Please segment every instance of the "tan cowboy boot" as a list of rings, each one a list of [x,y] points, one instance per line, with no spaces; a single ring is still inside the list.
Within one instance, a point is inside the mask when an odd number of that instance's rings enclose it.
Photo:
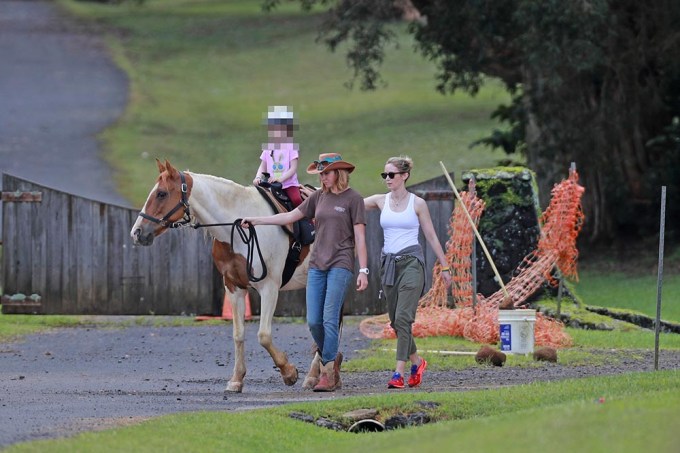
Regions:
[[[342,387],[342,382],[340,376],[340,370],[343,359],[343,354],[340,352],[338,352],[334,361],[334,368],[335,384],[335,388],[337,389],[341,389]]]
[[[312,389],[316,392],[330,392],[334,391],[336,387],[335,376],[335,362],[333,361],[321,366],[321,376],[318,384]]]
[[[318,383],[321,370],[321,358],[319,352],[316,352],[313,360],[310,367],[310,370],[305,379],[302,386],[303,390],[312,390]]]

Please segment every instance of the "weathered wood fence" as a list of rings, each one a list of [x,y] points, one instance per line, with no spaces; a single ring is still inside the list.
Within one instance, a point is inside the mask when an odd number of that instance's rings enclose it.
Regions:
[[[138,214],[137,210],[98,202],[48,188],[29,181],[5,174],[3,178],[2,279],[3,301],[16,294],[39,295],[41,314],[143,315],[148,314],[166,315],[220,313],[224,291],[211,259],[211,241],[203,232],[191,229],[173,230],[159,236],[152,247],[134,247],[129,236],[129,231]],[[379,263],[382,240],[378,211],[368,211],[367,232],[370,274],[368,290],[358,293],[353,284],[345,304],[345,314],[362,315],[385,313],[385,301],[378,300],[379,284]],[[435,228],[443,246],[446,242],[448,223],[453,207],[453,195],[449,191],[418,186],[409,188],[427,201]],[[305,291],[299,290],[280,293],[276,316],[303,316],[305,312]],[[425,252],[428,272],[428,288],[436,257],[427,246]],[[256,292],[251,292],[251,301],[254,313],[259,313],[259,299]]]

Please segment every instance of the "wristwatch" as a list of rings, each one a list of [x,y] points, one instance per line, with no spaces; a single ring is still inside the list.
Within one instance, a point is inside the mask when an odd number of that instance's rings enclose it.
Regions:
[[[369,274],[369,269],[367,268],[360,268],[359,271],[359,273],[363,273],[367,275]]]

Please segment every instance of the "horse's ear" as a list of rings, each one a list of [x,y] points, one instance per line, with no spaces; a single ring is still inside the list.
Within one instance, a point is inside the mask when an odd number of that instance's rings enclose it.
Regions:
[[[175,169],[166,158],[165,165],[165,167],[167,171],[170,175],[174,174],[176,170]]]
[[[159,171],[159,173],[163,173],[166,169],[163,163],[157,158],[156,159],[157,164]]]

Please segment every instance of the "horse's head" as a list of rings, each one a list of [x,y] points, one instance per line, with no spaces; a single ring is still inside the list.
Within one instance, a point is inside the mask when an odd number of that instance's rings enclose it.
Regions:
[[[190,222],[189,205],[188,201],[193,183],[191,176],[177,170],[166,160],[164,164],[156,159],[160,174],[157,179],[155,184],[150,193],[144,206],[132,228],[130,233],[135,245],[151,246],[155,237],[161,234],[168,228],[173,228]]]

